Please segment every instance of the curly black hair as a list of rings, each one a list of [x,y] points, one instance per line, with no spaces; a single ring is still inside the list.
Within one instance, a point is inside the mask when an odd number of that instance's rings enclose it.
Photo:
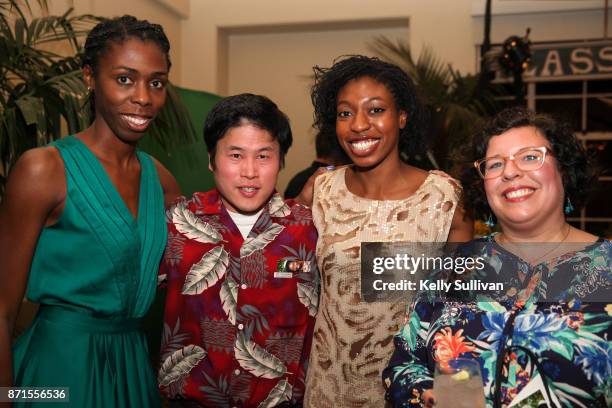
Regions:
[[[591,163],[591,159],[582,145],[576,138],[572,129],[566,122],[544,114],[538,114],[524,107],[511,107],[501,111],[487,122],[483,124],[473,137],[470,143],[463,149],[462,156],[463,166],[460,173],[460,177],[464,190],[464,204],[467,210],[471,212],[474,217],[484,219],[490,215],[494,217],[486,198],[483,181],[473,165],[474,161],[484,158],[491,138],[515,128],[526,127],[535,127],[549,142],[558,167],[561,174],[565,197],[570,199],[574,207],[578,209],[586,204],[593,180],[595,176],[595,170]]]
[[[86,39],[81,58],[82,60],[82,67],[89,66],[96,75],[101,56],[107,51],[112,43],[120,43],[131,38],[135,38],[145,41],[151,41],[158,45],[162,52],[165,54],[169,70],[171,66],[170,55],[170,43],[161,25],[151,23],[146,20],[140,20],[133,16],[126,15],[106,20],[99,23],[90,31]],[[94,93],[90,91],[89,98],[89,103],[92,121],[95,116],[95,100]]]
[[[397,109],[406,112],[408,117],[406,126],[400,130],[399,141],[400,152],[404,152],[411,156],[424,152],[424,126],[427,117],[426,112],[417,95],[417,90],[413,82],[403,70],[397,66],[374,57],[359,55],[353,55],[337,58],[331,68],[313,67],[315,82],[311,90],[311,98],[314,109],[314,120],[313,127],[323,134],[333,139],[334,148],[341,148],[336,136],[337,98],[340,91],[349,81],[360,78],[369,77],[386,86],[393,96]]]

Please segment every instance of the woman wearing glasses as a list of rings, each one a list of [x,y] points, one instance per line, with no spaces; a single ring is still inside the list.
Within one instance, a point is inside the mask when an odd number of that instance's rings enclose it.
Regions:
[[[431,407],[436,398],[432,389],[434,365],[456,358],[470,358],[479,361],[487,406],[501,407],[529,397],[531,390],[550,402],[550,406],[593,407],[609,406],[612,390],[612,312],[611,283],[612,243],[571,226],[565,219],[574,207],[581,205],[592,177],[585,152],[569,128],[544,115],[537,115],[523,108],[511,108],[501,112],[478,134],[466,151],[474,167],[464,173],[465,203],[478,213],[490,215],[489,222],[498,222],[502,232],[471,242],[467,247],[488,261],[483,274],[497,273],[505,283],[503,291],[490,294],[489,301],[431,301],[432,297],[420,296],[409,308],[406,325],[395,338],[395,352],[382,377],[388,387],[386,397],[397,407]]]

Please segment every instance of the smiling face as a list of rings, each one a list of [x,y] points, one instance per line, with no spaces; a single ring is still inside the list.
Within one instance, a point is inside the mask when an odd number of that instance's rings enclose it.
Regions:
[[[280,167],[280,145],[267,130],[262,129],[247,122],[243,122],[242,126],[230,128],[222,138],[218,141],[214,158],[210,158],[209,168],[214,174],[215,182],[223,203],[228,210],[246,215],[257,213],[267,203],[274,191]]]
[[[549,222],[559,222],[563,217],[563,209],[564,191],[561,174],[559,170],[555,159],[552,154],[548,154],[541,168],[531,171],[521,171],[512,160],[506,160],[506,165],[500,177],[484,180],[484,186],[489,205],[502,225],[511,225],[515,227],[540,227]],[[548,141],[535,127],[522,127],[513,129],[491,138],[487,147],[486,158],[498,155],[504,157],[510,156],[527,147],[551,147]]]
[[[337,97],[336,133],[340,144],[353,162],[357,167],[368,168],[375,167],[391,157],[399,159],[399,131],[406,126],[407,114],[403,111],[398,111],[393,96],[385,85],[369,77],[363,77],[349,81],[340,90]]]
[[[151,41],[143,41],[139,39],[131,38],[119,43],[112,43],[100,58],[96,72],[92,71],[91,67],[85,66],[83,71],[86,83],[94,91],[95,99],[96,115],[95,120],[96,126],[102,129],[107,128],[116,136],[127,143],[134,142],[140,139],[164,104],[166,97],[166,86],[168,79],[168,66],[167,57],[157,44]]]

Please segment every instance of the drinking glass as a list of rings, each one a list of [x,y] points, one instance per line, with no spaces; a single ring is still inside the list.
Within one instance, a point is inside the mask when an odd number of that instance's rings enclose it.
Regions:
[[[436,408],[485,408],[484,390],[482,378],[479,364],[477,360],[464,358],[458,358],[436,363],[434,381],[434,387],[433,392],[436,399]]]

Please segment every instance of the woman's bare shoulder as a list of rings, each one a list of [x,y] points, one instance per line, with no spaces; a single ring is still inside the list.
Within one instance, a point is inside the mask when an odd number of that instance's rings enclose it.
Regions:
[[[10,208],[18,210],[24,203],[28,203],[27,207],[34,211],[39,211],[46,214],[63,202],[66,195],[66,180],[63,160],[58,150],[53,147],[40,147],[26,151],[18,160],[9,173],[6,190],[5,200]]]
[[[64,179],[64,164],[61,156],[59,152],[55,147],[49,146],[44,146],[28,150],[21,156],[9,174],[9,179],[16,179],[21,182],[26,182],[36,184],[57,184],[53,181],[59,178]]]

